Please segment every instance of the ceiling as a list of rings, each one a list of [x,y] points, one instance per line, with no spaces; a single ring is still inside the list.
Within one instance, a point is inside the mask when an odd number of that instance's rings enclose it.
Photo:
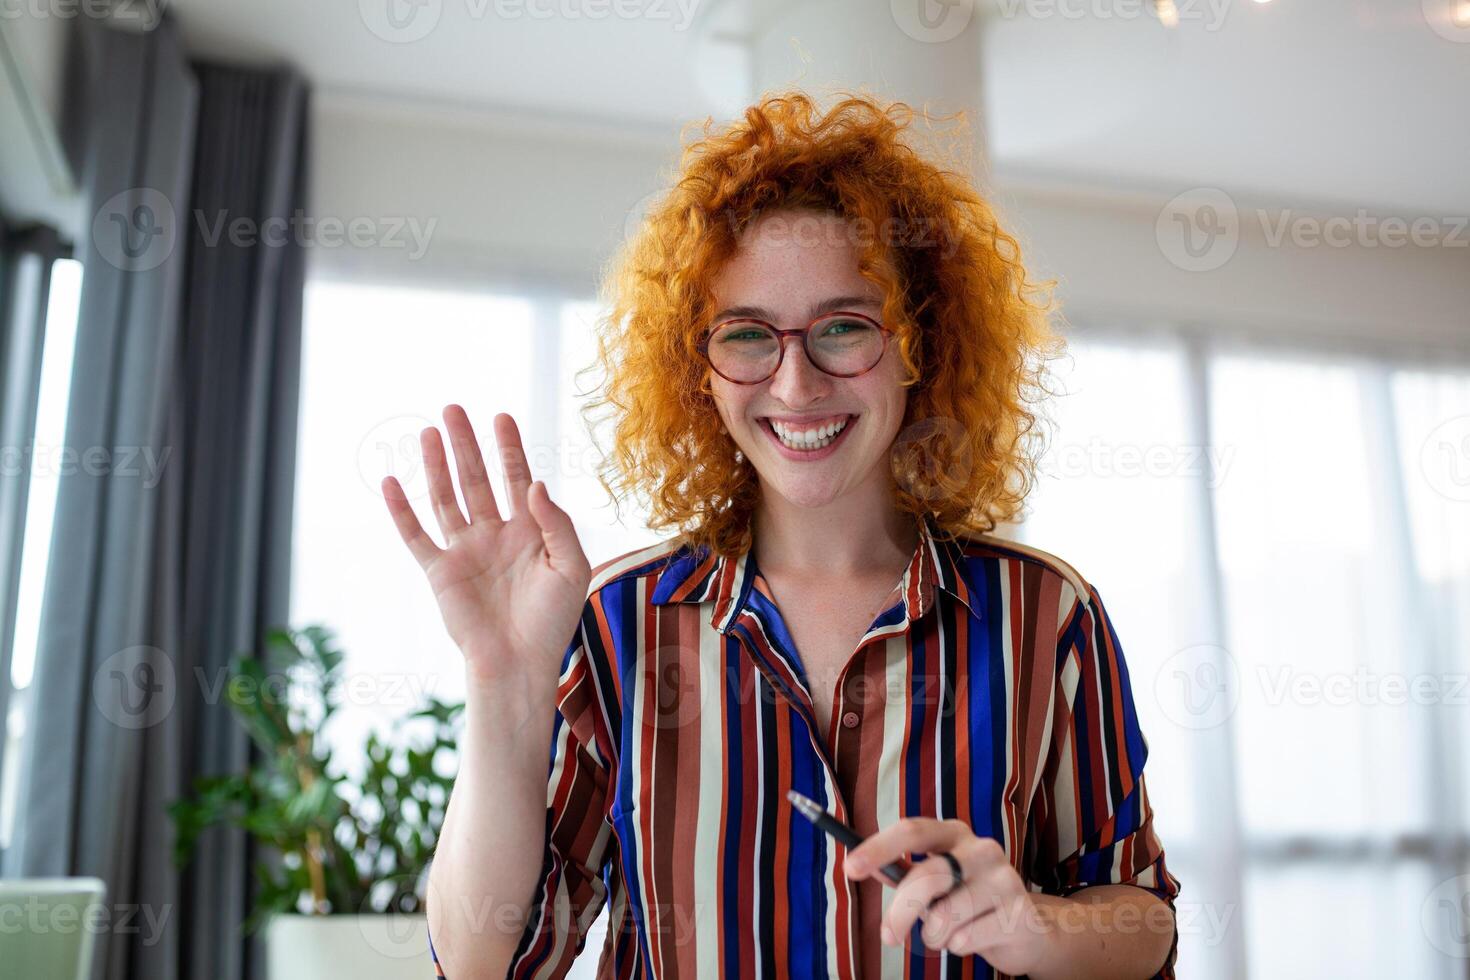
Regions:
[[[986,120],[993,166],[1001,179],[1171,194],[1196,186],[1213,186],[1260,200],[1348,213],[1449,216],[1470,214],[1470,27],[1458,28],[1450,17],[1451,0],[1177,0],[1181,23],[1166,29],[1136,0],[987,0],[984,58]],[[746,0],[661,0],[662,17],[532,17],[530,9],[596,9],[589,0],[175,0],[171,4],[191,52],[234,60],[288,59],[326,92],[531,112],[660,132],[687,120],[726,114],[750,95],[744,64],[728,33]]]

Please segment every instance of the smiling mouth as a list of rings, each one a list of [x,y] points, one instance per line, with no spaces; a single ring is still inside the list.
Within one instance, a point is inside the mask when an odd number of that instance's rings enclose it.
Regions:
[[[834,443],[848,427],[856,416],[847,415],[837,422],[809,430],[795,430],[775,422],[769,418],[760,419],[763,427],[784,447],[795,452],[816,452]]]

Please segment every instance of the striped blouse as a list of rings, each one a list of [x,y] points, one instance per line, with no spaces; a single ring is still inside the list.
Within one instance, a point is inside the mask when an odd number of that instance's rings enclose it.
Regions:
[[[916,923],[907,945],[884,946],[878,928],[894,889],[876,876],[852,883],[839,867],[844,848],[809,824],[785,799],[791,788],[817,801],[864,836],[905,816],[956,818],[999,843],[1030,890],[1063,896],[1088,885],[1127,883],[1147,889],[1173,907],[1180,883],[1166,868],[1142,774],[1149,747],[1140,730],[1123,653],[1098,591],[1052,555],[988,534],[945,540],[927,519],[901,582],[901,599],[874,620],[838,680],[828,730],[819,732],[805,673],[773,595],[750,553],[727,558],[667,542],[621,556],[595,568],[580,627],[564,655],[549,767],[546,852],[510,977],[562,977],[584,946],[588,929],[605,904],[610,914],[598,978],[997,977],[985,959],[925,948]],[[1177,931],[1159,977],[1173,978]]]

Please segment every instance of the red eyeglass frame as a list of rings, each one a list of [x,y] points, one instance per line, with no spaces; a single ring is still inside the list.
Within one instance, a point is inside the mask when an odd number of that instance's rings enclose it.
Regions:
[[[843,311],[839,310],[822,314],[812,319],[804,328],[783,330],[767,321],[752,317],[733,318],[719,322],[706,329],[695,347],[716,374],[733,384],[748,385],[762,384],[774,377],[783,363],[786,349],[785,337],[798,335],[802,337],[802,349],[809,362],[818,370],[832,377],[847,378],[858,377],[871,371],[882,361],[894,332],[870,316],[853,311]],[[855,318],[867,322],[879,331],[883,340],[883,346],[878,358],[867,369],[851,374],[840,374],[823,369],[812,356],[808,345],[811,330],[818,322],[836,317]],[[754,323],[767,328],[776,335],[778,343],[778,360],[769,375],[757,381],[742,381],[727,377],[715,367],[708,350],[713,333],[731,324]]]

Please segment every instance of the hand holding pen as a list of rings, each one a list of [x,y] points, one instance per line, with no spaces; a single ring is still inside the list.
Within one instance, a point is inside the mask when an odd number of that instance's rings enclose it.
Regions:
[[[920,938],[925,946],[961,955],[981,955],[997,970],[1014,975],[1024,974],[1040,960],[1049,940],[1028,887],[1015,871],[998,840],[978,837],[963,821],[916,817],[904,818],[865,839],[826,812],[818,803],[792,790],[786,796],[798,811],[849,849],[842,865],[848,878],[859,881],[875,871],[899,889],[883,916],[883,942],[892,945],[921,919],[924,924]],[[924,860],[912,865],[902,855],[919,852],[930,855]]]

